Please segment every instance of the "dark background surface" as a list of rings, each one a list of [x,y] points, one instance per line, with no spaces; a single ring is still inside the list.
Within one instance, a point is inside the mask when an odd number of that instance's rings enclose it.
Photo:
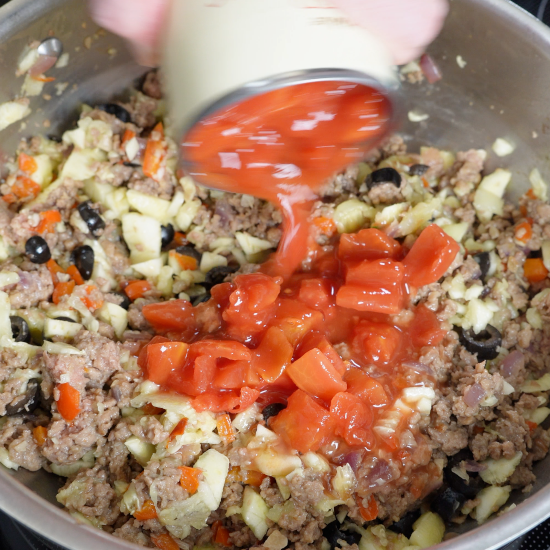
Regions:
[[[7,516],[0,512],[0,550],[40,550],[59,549],[57,545],[46,546],[30,532],[23,530]],[[510,550],[550,550],[550,520],[548,520],[527,535],[511,545]],[[543,21],[550,26],[550,0],[517,0],[516,3]],[[10,0],[0,0],[0,6],[6,4]]]

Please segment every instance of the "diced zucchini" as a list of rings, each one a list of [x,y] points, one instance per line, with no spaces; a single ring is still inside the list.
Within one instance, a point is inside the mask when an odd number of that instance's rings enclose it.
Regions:
[[[494,313],[498,310],[498,305],[495,310],[494,304],[488,301],[483,301],[477,298],[473,298],[468,303],[462,326],[465,329],[472,328],[476,334],[477,334],[486,328],[487,324],[491,322]]]
[[[173,285],[174,271],[172,267],[168,265],[161,267],[158,277],[156,285],[157,290],[166,298],[172,297],[173,289]]]
[[[445,526],[443,521],[439,515],[432,512],[428,512],[421,515],[419,519],[413,524],[413,532],[410,538],[410,543],[421,548],[427,548],[436,544],[442,541],[445,529]]]
[[[255,403],[242,412],[237,414],[233,420],[232,425],[235,430],[239,432],[245,433],[249,431],[252,426],[256,423],[260,410],[259,405]]]
[[[113,487],[118,497],[121,497],[126,493],[130,486],[130,483],[120,480],[115,480],[113,483]]]
[[[501,138],[497,138],[491,147],[497,156],[502,157],[506,156],[512,153],[515,149],[514,145],[507,140]]]
[[[363,202],[357,199],[350,199],[339,204],[335,209],[333,215],[333,219],[336,224],[337,229],[339,233],[351,233],[356,231],[363,227],[367,221],[373,218],[375,214],[375,209]]]
[[[9,247],[2,236],[0,236],[0,262],[2,262],[8,259],[10,255]]]
[[[73,150],[73,151],[63,166],[58,179],[63,180],[66,178],[71,178],[77,181],[84,181],[93,177],[95,173],[95,166],[98,161],[105,161],[106,157],[105,153],[99,149],[86,149],[82,150]]]
[[[4,447],[0,447],[0,464],[4,465],[7,468],[15,470],[18,470],[19,466],[18,464],[14,462],[9,458],[9,454],[6,448]]]
[[[202,202],[198,199],[192,199],[194,200],[187,201],[181,206],[176,216],[175,221],[176,226],[182,231],[187,231],[191,225],[201,206]]]
[[[0,337],[12,338],[12,333],[10,317],[11,305],[9,297],[7,293],[0,291]]]
[[[136,436],[132,436],[126,440],[124,444],[132,454],[137,461],[141,466],[145,467],[151,458],[151,457],[155,451],[155,446],[149,443],[143,441]]]
[[[467,222],[462,222],[453,224],[446,225],[441,227],[442,230],[455,240],[460,243],[468,231],[469,225]]]
[[[255,237],[245,232],[236,232],[235,237],[238,243],[246,255],[250,256],[273,248],[273,245],[269,241]]]
[[[208,252],[204,252],[201,258],[200,269],[202,273],[207,273],[215,267],[223,266],[227,266],[228,262],[226,257],[221,255]]]
[[[521,388],[521,391],[525,393],[534,393],[539,392],[546,391],[550,390],[550,373],[545,373],[540,379],[536,380],[527,380]]]
[[[137,494],[134,482],[131,482],[129,486],[125,492],[120,503],[120,508],[122,512],[129,515],[133,515],[136,511],[141,509],[142,505]]]
[[[136,137],[133,137],[126,143],[124,148],[129,161],[132,162],[134,158],[135,158],[139,151],[140,147],[139,143]]]
[[[264,542],[262,546],[270,550],[282,550],[288,545],[288,541],[287,537],[283,535],[280,531],[274,530]]]
[[[106,302],[99,311],[99,317],[105,322],[112,325],[118,338],[121,338],[128,325],[128,313],[125,309],[118,305],[110,302]]]
[[[441,199],[435,197],[431,200],[419,203],[405,213],[399,224],[399,234],[403,236],[414,233],[421,228],[425,226],[432,217],[440,215],[442,207],[442,203]],[[392,206],[385,208],[383,212],[388,208]]]
[[[136,191],[130,188],[126,193],[126,196],[131,208],[146,216],[153,218],[164,224],[170,220],[168,213],[171,205],[170,201],[147,194]]]
[[[358,171],[356,179],[357,186],[363,184],[367,176],[371,173],[372,173],[372,169],[371,168],[367,163],[362,162],[358,164]]]
[[[10,101],[0,104],[0,131],[30,114],[31,110],[29,107],[29,100],[25,98],[20,100]]]
[[[87,468],[92,468],[95,462],[95,459],[93,451],[89,451],[79,460],[75,462],[68,464],[59,464],[51,463],[50,466],[53,473],[60,476],[65,477],[71,477],[77,474],[81,469]]]
[[[259,453],[255,460],[255,464],[259,471],[266,475],[274,477],[287,475],[296,469],[301,467],[302,463],[299,456],[295,455],[279,453],[276,452],[271,449],[267,449]]]
[[[543,329],[543,320],[541,315],[539,311],[535,308],[528,308],[526,312],[526,320],[533,328],[541,330]]]
[[[53,167],[51,159],[49,155],[45,154],[40,154],[33,157],[37,165],[37,168],[34,173],[31,174],[31,179],[40,185],[42,189],[46,188],[52,181],[53,175]]]
[[[242,507],[241,508],[241,514],[244,521],[252,531],[258,540],[262,540],[266,533],[267,533],[268,527],[266,520],[269,509],[262,497],[250,486],[246,486],[244,490]]]
[[[277,486],[284,500],[288,500],[290,498],[291,494],[289,486],[285,476],[278,476],[275,478],[277,485]]]
[[[313,452],[308,452],[301,456],[301,459],[305,466],[317,472],[324,473],[329,472],[331,468],[329,463],[323,456]]]
[[[138,263],[132,265],[132,268],[140,274],[148,278],[158,277],[163,266],[163,262],[162,258],[156,258]]]
[[[354,472],[349,464],[345,464],[344,466],[338,466],[336,469],[336,474],[332,480],[332,485],[336,494],[343,499],[345,499],[349,497],[357,485],[357,481]]]
[[[171,202],[167,212],[168,218],[171,219],[175,218],[182,205],[183,205],[185,200],[183,191],[177,190],[174,195]]]
[[[491,486],[483,489],[478,493],[476,499],[480,502],[475,508],[472,515],[479,524],[484,523],[491,515],[499,510],[507,501],[510,495],[511,490],[511,486],[496,487],[498,486]]]
[[[480,472],[480,476],[488,485],[499,485],[503,483],[511,476],[521,460],[522,456],[522,452],[518,452],[510,459],[503,458],[496,460],[490,458],[480,463],[486,466],[486,469]]]
[[[532,186],[533,191],[536,197],[543,201],[548,201],[548,185],[543,179],[541,175],[539,170],[536,168],[530,172],[529,177],[530,182]]]
[[[484,177],[479,185],[479,188],[489,192],[500,198],[503,197],[507,187],[511,180],[512,175],[510,171],[498,168],[492,173]]]
[[[2,271],[0,274],[0,288],[18,283],[20,279],[18,273],[11,271]]]
[[[57,342],[44,341],[42,347],[44,351],[50,354],[73,355],[85,355],[86,352],[68,344]]]
[[[538,425],[542,423],[550,414],[550,408],[546,407],[540,407],[534,410],[530,411],[527,415],[525,410],[523,415],[529,420],[537,424]]]
[[[141,214],[133,213],[127,213],[122,218],[122,228],[123,236],[131,252],[131,260],[133,264],[144,262],[148,260],[160,257],[161,247],[161,225],[158,220]]]
[[[100,182],[94,179],[88,179],[84,185],[84,191],[90,198],[94,202],[105,204],[107,202],[107,198],[115,189],[115,187],[107,183]]]
[[[481,222],[486,223],[490,221],[494,215],[502,215],[504,203],[503,199],[494,194],[484,189],[478,188],[474,196],[473,204],[476,211],[477,215]]]
[[[82,328],[81,324],[56,319],[46,318],[44,325],[44,337],[49,338],[56,336],[66,338],[73,338]]]

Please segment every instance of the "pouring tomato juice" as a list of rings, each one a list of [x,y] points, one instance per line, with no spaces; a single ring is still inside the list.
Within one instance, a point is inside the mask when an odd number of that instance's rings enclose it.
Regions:
[[[436,281],[448,270],[460,247],[436,225],[427,226],[410,249],[374,227],[336,238],[328,245],[316,249],[315,258],[306,272],[298,268],[306,253],[310,229],[308,219],[316,193],[330,175],[347,164],[359,160],[383,135],[392,109],[386,97],[363,85],[338,82],[317,82],[284,88],[238,103],[200,122],[186,137],[182,146],[193,178],[225,190],[252,194],[279,204],[284,216],[284,233],[277,253],[258,273],[241,275],[212,289],[210,300],[195,307],[183,299],[145,306],[142,313],[159,334],[140,352],[139,363],[148,378],[164,389],[189,395],[195,408],[220,413],[239,413],[258,401],[263,405],[278,402],[287,406],[268,423],[284,445],[302,452],[321,451],[333,464],[343,464],[350,452],[391,455],[407,469],[407,458],[417,451],[401,444],[401,436],[416,408],[409,388],[426,388],[429,395],[437,383],[417,362],[423,347],[438,345],[451,327],[442,325],[427,306],[411,307],[410,299],[419,287]],[[420,495],[438,473],[419,469],[416,492]],[[420,449],[425,438],[416,428],[412,434]]]

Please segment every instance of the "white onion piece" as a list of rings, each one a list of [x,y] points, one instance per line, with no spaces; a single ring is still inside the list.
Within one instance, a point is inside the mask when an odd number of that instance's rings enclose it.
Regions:
[[[430,55],[426,54],[423,54],[420,59],[420,66],[424,75],[430,84],[439,81],[442,77],[440,70]]]
[[[523,354],[518,350],[514,350],[504,358],[500,367],[502,373],[505,377],[509,377],[518,374],[520,370],[524,367],[525,363],[525,358]]]
[[[48,70],[54,66],[57,61],[57,57],[53,56],[43,55],[39,55],[36,62],[32,66],[29,71],[29,75],[33,78],[35,78],[43,74]]]
[[[485,389],[478,383],[476,382],[466,390],[463,398],[464,402],[467,406],[472,408],[477,406],[482,400],[485,397],[486,393]]]

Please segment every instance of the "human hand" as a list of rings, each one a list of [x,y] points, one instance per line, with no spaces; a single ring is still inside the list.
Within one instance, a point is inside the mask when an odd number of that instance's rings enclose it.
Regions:
[[[419,56],[425,48],[439,33],[448,10],[447,0],[333,0],[334,4],[347,13],[352,20],[363,26],[384,41],[392,54],[395,64],[403,64]],[[94,18],[100,25],[124,37],[130,42],[139,61],[146,65],[154,65],[157,60],[157,48],[162,27],[170,0],[91,0],[91,11]]]

